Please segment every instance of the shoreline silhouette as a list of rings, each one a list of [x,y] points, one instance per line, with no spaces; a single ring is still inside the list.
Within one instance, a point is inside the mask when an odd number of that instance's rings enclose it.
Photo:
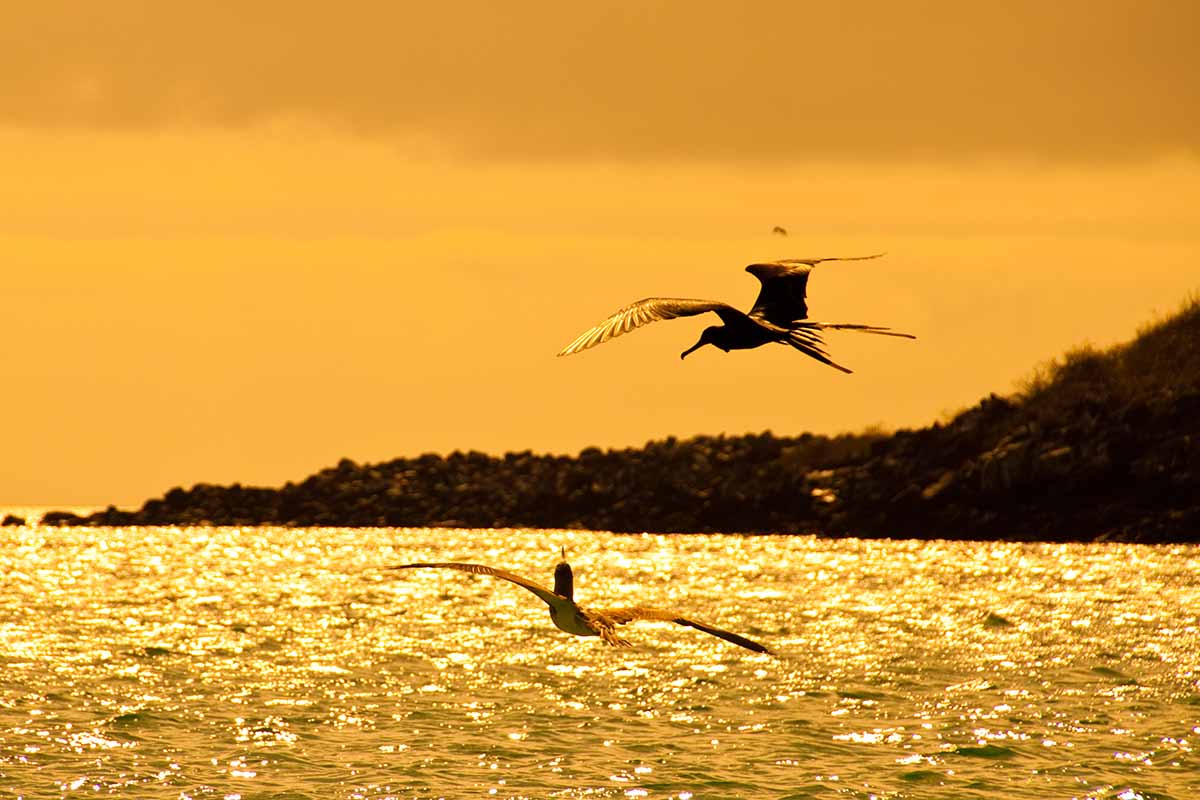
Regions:
[[[43,525],[231,525],[584,528],[617,532],[814,534],[838,537],[1068,541],[1200,542],[1200,297],[1192,297],[1175,313],[1148,326],[1133,340],[1105,350],[1078,348],[1038,370],[1011,396],[992,394],[945,422],[887,433],[709,436],[653,441],[640,448],[586,449],[573,456],[513,452],[502,456],[456,452],[360,465],[346,459],[301,481],[274,488],[198,484],[190,489],[176,488],[134,510],[106,509],[85,517],[61,510],[44,515]]]

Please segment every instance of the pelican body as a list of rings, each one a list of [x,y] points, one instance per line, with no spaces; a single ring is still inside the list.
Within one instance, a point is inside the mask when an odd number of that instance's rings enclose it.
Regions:
[[[766,646],[737,634],[686,618],[674,611],[640,606],[600,610],[586,610],[573,600],[573,570],[566,561],[564,548],[563,558],[555,567],[553,590],[510,572],[485,565],[460,562],[419,562],[393,566],[387,569],[441,568],[501,578],[524,588],[547,603],[552,621],[560,630],[578,636],[598,636],[607,644],[618,647],[629,647],[632,643],[616,635],[616,627],[639,619],[668,621],[699,630],[755,652],[772,654]]]
[[[681,353],[681,359],[705,345],[711,345],[725,352],[756,348],[768,343],[786,344],[827,365],[846,373],[851,370],[831,360],[824,348],[822,332],[826,330],[846,330],[913,339],[911,334],[896,332],[884,327],[851,323],[822,323],[807,319],[806,289],[810,272],[818,264],[829,261],[853,261],[880,258],[883,253],[860,257],[792,259],[752,264],[745,268],[761,282],[761,289],[754,305],[749,312],[743,312],[723,302],[696,299],[651,297],[626,306],[580,335],[557,355],[562,356],[577,353],[652,322],[712,312],[718,316],[723,324],[705,328],[696,344]]]

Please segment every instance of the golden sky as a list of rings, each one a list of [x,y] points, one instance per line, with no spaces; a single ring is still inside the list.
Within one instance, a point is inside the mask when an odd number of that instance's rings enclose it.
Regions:
[[[1009,391],[1035,364],[1078,344],[1119,342],[1200,287],[1200,11],[1195,2],[939,3],[548,3],[116,3],[27,3],[7,12],[0,39],[0,278],[4,300],[0,504],[138,503],[171,487],[203,481],[277,485],[348,457],[362,462],[457,449],[573,452],[586,445],[627,446],[672,434],[828,431],[923,425],[992,391]],[[821,265],[809,284],[814,319],[887,325],[917,334],[917,342],[829,333],[829,351],[856,373],[847,377],[781,346],[725,355],[709,347],[681,362],[677,356],[713,318],[664,322],[569,359],[553,355],[582,330],[622,305],[648,295],[710,297],[748,308],[758,287],[743,265],[774,258],[886,252],[880,261]]]

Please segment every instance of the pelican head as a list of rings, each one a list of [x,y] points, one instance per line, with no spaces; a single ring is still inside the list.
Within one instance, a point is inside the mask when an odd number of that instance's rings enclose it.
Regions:
[[[573,601],[573,573],[572,569],[565,559],[565,546],[561,548],[562,560],[556,565],[554,575],[555,582],[554,587],[554,593],[564,597]]]
[[[727,353],[730,349],[725,342],[725,336],[726,330],[725,326],[710,326],[704,329],[697,343],[680,354],[681,359],[708,343]]]

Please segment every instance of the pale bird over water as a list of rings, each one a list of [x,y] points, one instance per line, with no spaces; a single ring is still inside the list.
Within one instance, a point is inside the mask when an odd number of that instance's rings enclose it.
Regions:
[[[824,323],[807,320],[806,287],[811,270],[820,263],[831,261],[856,261],[880,258],[884,253],[859,257],[791,259],[752,264],[745,268],[762,283],[759,294],[750,312],[743,312],[723,302],[697,299],[650,297],[626,306],[579,336],[557,355],[562,356],[576,353],[653,322],[713,312],[720,318],[723,325],[706,327],[697,343],[680,354],[681,359],[702,346],[710,344],[726,352],[737,349],[752,349],[771,342],[789,345],[812,358],[846,373],[852,371],[832,361],[825,350],[821,332],[827,330],[848,330],[881,335],[915,339],[911,334],[897,332],[885,327],[846,323]]]
[[[598,636],[609,645],[628,648],[632,643],[617,636],[615,627],[638,620],[668,621],[699,630],[755,652],[772,654],[766,646],[737,634],[687,618],[675,611],[641,606],[596,610],[585,609],[573,601],[573,571],[565,560],[565,547],[562,552],[563,560],[556,565],[553,590],[510,572],[481,564],[457,562],[422,562],[392,566],[387,569],[439,568],[452,569],[474,574],[494,576],[513,583],[531,592],[548,604],[552,621],[561,630],[579,636]]]

